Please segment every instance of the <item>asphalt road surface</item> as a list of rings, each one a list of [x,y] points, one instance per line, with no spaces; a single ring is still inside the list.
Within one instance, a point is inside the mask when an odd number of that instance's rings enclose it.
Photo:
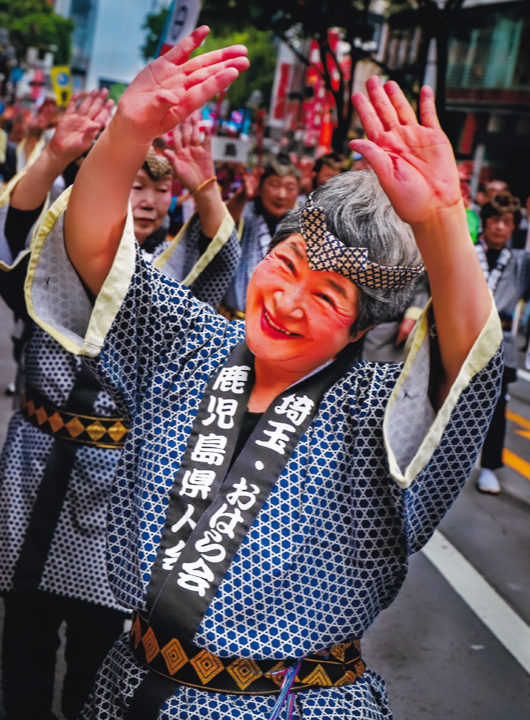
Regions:
[[[363,641],[363,655],[368,665],[386,678],[395,720],[530,720],[530,375],[523,372],[517,382],[509,387],[510,394],[505,465],[499,474],[503,490],[499,496],[485,496],[476,491],[476,470],[426,550],[411,558],[409,574],[400,595],[390,608],[382,613]],[[4,389],[14,376],[10,339],[11,315],[2,303],[0,307],[0,441],[4,439],[11,410],[11,399],[4,396]],[[62,720],[58,700],[64,670],[63,647],[59,650],[55,713]],[[0,719],[5,717],[0,706]]]

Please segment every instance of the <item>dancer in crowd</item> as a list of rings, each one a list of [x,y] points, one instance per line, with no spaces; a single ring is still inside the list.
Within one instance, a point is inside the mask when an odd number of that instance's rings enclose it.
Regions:
[[[333,177],[334,177],[345,171],[345,158],[337,152],[331,152],[318,159],[313,167],[313,189],[316,189]]]
[[[494,413],[484,446],[481,461],[481,469],[478,481],[478,488],[481,492],[497,494],[501,491],[501,487],[495,471],[503,467],[502,455],[506,428],[506,397],[509,383],[516,380],[517,360],[517,351],[516,340],[517,328],[513,328],[513,317],[516,306],[523,297],[527,297],[530,290],[530,255],[529,251],[510,249],[506,246],[521,221],[520,201],[509,193],[505,192],[494,197],[481,208],[481,219],[484,230],[475,246],[483,272],[499,313],[504,331],[505,367],[500,397]]]
[[[228,201],[227,206],[237,225],[241,241],[241,259],[234,277],[223,301],[224,313],[228,318],[243,318],[245,313],[247,287],[253,271],[267,253],[270,242],[280,222],[285,216],[287,212],[296,206],[300,190],[299,180],[300,172],[294,165],[273,160],[259,177],[249,172],[244,177],[243,188]]]
[[[275,235],[273,248],[252,274],[247,293],[246,322],[228,322],[141,260],[131,239],[127,206],[129,185],[153,137],[167,131],[245,69],[244,49],[237,47],[187,60],[208,32],[203,26],[141,73],[122,96],[116,114],[81,169],[68,204],[52,207],[36,239],[29,272],[28,306],[33,316],[68,348],[86,357],[126,410],[131,426],[111,497],[108,533],[108,578],[118,600],[135,610],[131,636],[118,641],[99,671],[95,689],[81,717],[103,720],[198,717],[277,718],[284,700],[297,717],[381,719],[390,715],[384,683],[360,659],[358,641],[378,614],[394,599],[406,575],[408,555],[424,546],[474,465],[497,397],[502,369],[501,329],[469,235],[452,150],[437,121],[431,89],[421,90],[421,126],[397,84],[368,80],[369,100],[358,94],[354,99],[369,140],[353,142],[378,174],[345,172],[316,190],[305,207],[288,215]],[[419,321],[406,366],[355,364],[355,341],[372,325],[394,315],[408,296],[407,286],[421,272],[420,251],[429,273],[433,305]]]
[[[27,238],[42,209],[54,181],[88,147],[108,119],[113,102],[106,103],[107,90],[89,97],[76,111],[73,102],[54,139],[34,163],[10,182],[2,196],[2,230],[0,245],[3,261],[0,288],[3,298],[25,324],[20,351],[20,374],[24,376],[23,408],[11,420],[0,463],[0,583],[5,609],[2,655],[4,704],[8,720],[53,719],[52,711],[56,653],[60,642],[58,631],[63,619],[67,622],[67,668],[62,697],[62,710],[67,720],[75,720],[87,696],[99,664],[123,629],[125,612],[113,596],[106,580],[104,533],[106,503],[117,460],[126,431],[108,394],[101,391],[95,377],[80,359],[70,355],[27,317],[23,289],[28,260]],[[80,417],[92,416],[93,430],[87,432]],[[28,647],[37,670],[28,673]]]
[[[74,178],[80,157],[84,156],[109,115],[112,103],[105,103],[107,90],[92,94],[78,106],[74,97],[53,139],[33,165],[11,181],[3,196],[2,272],[0,290],[10,306],[27,321],[21,353],[21,374],[25,376],[22,408],[11,420],[0,467],[0,585],[6,609],[3,645],[3,674],[4,702],[9,720],[51,718],[58,632],[62,620],[67,620],[66,673],[62,697],[62,713],[70,720],[78,716],[94,680],[96,669],[122,630],[125,614],[109,589],[105,566],[105,523],[108,495],[127,428],[117,408],[84,362],[69,353],[26,317],[23,290],[28,258],[27,237],[57,176]],[[216,182],[200,190],[204,172],[209,179],[214,166],[200,165],[189,157],[190,138],[184,125],[180,144],[169,160],[149,150],[141,170],[136,174],[131,195],[135,231],[143,257],[179,278],[188,275],[190,283],[204,301],[217,305],[236,266],[238,245],[233,221],[223,205]],[[173,165],[180,166],[185,158],[188,185],[196,193],[199,210],[201,192],[218,195],[219,212],[203,221],[200,215],[190,236],[197,238],[203,228],[207,235],[206,259],[188,243],[186,257],[180,259],[175,244],[167,244],[160,229],[170,203]],[[28,673],[28,647],[37,672]]]

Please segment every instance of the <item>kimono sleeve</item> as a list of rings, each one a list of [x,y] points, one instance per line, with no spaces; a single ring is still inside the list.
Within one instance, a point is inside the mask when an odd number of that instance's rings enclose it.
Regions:
[[[170,277],[182,282],[191,289],[195,297],[216,309],[220,303],[236,270],[241,254],[241,249],[233,218],[224,206],[224,217],[215,235],[202,254],[200,246],[201,228],[199,216],[195,214],[187,222],[167,249],[153,261],[153,265]]]
[[[410,553],[422,548],[451,505],[470,473],[481,449],[500,390],[503,370],[502,330],[496,309],[492,301],[492,310],[486,323],[464,363],[441,408],[435,413],[429,400],[429,387],[431,368],[430,356],[434,326],[429,320],[431,314],[429,305],[416,326],[404,367],[389,400],[383,424],[384,439],[391,475],[397,484],[405,493],[405,518]]]
[[[92,302],[68,257],[64,242],[64,216],[70,192],[66,190],[49,210],[36,236],[26,279],[26,301],[30,317],[69,352],[97,359],[97,373],[111,391],[125,399],[130,416],[134,415],[152,376],[161,360],[170,353],[175,357],[175,372],[188,353],[196,352],[197,343],[206,343],[215,336],[223,334],[228,323],[206,305],[196,300],[186,287],[166,276],[143,259],[134,236],[132,214],[128,214],[124,231],[113,265],[96,299]]]
[[[0,194],[0,269],[4,272],[11,272],[17,265],[29,252],[31,239],[33,235],[33,228],[32,226],[26,236],[15,251],[8,241],[5,230],[10,204],[11,197],[16,186],[26,171],[22,171],[16,175],[5,185]],[[38,226],[39,222],[43,218],[47,202],[45,202],[44,207],[35,224],[34,227]]]

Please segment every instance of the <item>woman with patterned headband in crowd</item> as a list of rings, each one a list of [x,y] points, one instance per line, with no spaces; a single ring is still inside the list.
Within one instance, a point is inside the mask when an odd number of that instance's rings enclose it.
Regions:
[[[131,242],[131,218],[127,216],[127,188],[153,137],[169,130],[246,67],[245,49],[237,46],[214,53],[215,64],[205,65],[205,56],[187,60],[209,31],[203,26],[140,74],[122,97],[116,115],[84,165],[68,202],[53,207],[35,242],[27,299],[30,313],[71,351],[85,356],[130,417],[131,427],[111,498],[108,531],[108,579],[119,601],[135,610],[131,634],[118,641],[103,664],[82,718],[99,720],[201,717],[251,720],[294,716],[309,719],[356,718],[380,720],[390,715],[384,681],[361,660],[359,640],[380,611],[392,603],[406,576],[408,555],[423,547],[472,470],[496,400],[502,371],[501,330],[469,235],[452,150],[438,123],[431,89],[421,91],[421,126],[397,84],[371,79],[367,85],[370,98],[354,96],[368,139],[351,143],[376,171],[341,174],[314,192],[303,209],[289,213],[274,236],[272,249],[255,270],[248,287],[245,322],[228,322],[142,261]],[[406,303],[410,284],[422,269],[420,252],[430,277],[433,304],[419,320],[405,366],[356,363],[355,341],[371,326],[393,315]],[[87,213],[87,205],[100,208],[96,218]],[[82,282],[96,299],[91,305]]]

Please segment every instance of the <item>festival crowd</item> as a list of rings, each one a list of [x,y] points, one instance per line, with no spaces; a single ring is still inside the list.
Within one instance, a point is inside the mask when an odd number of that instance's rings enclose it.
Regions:
[[[354,100],[367,138],[352,141],[350,158],[331,151],[311,161],[280,153],[254,168],[213,160],[211,137],[197,110],[247,68],[246,49],[236,46],[187,60],[208,31],[201,27],[133,80],[116,109],[105,90],[74,97],[65,109],[48,100],[35,112],[7,106],[0,118],[0,294],[13,313],[13,347],[18,370],[13,390],[15,407],[0,461],[0,590],[6,608],[2,652],[4,702],[7,720],[51,720],[59,627],[66,620],[67,636],[62,711],[67,720],[155,718],[391,718],[384,680],[364,665],[359,645],[364,631],[396,596],[405,578],[408,556],[423,547],[479,461],[478,491],[499,493],[508,384],[516,378],[518,307],[530,298],[530,232],[527,209],[502,180],[490,180],[471,198],[471,164],[457,165],[436,117],[432,92],[424,87],[420,102],[421,125],[397,84],[372,78]]]

